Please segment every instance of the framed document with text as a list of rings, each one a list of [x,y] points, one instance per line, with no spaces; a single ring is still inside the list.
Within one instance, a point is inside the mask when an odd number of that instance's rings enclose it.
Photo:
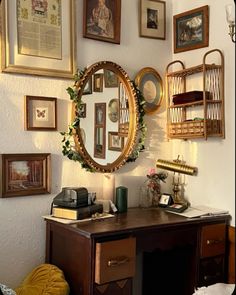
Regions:
[[[1,22],[0,26],[1,30],[1,68],[2,72],[27,74],[44,76],[68,78],[73,78],[76,69],[75,60],[75,20],[74,16],[75,10],[75,4],[74,0],[45,0],[41,1],[31,0],[27,0],[9,1],[3,0],[1,4],[0,17]]]

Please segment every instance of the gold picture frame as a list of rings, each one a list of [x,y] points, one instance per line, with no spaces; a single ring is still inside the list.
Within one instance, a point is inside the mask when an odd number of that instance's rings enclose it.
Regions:
[[[31,96],[27,96],[26,94],[25,99],[25,130],[32,131],[56,131],[57,129],[57,99],[55,98],[49,97]]]
[[[103,81],[104,75],[99,73],[97,73],[93,75],[93,92],[103,92]]]
[[[51,187],[51,155],[47,153],[38,153],[34,154],[0,154],[0,197],[4,198],[34,195],[45,194],[50,193]]]
[[[140,37],[159,39],[165,40],[166,38],[166,4],[164,1],[154,0],[140,0]]]
[[[121,18],[121,0],[105,0],[104,7],[102,11],[104,18],[100,20],[99,18],[100,12],[99,14],[98,0],[84,0],[83,32],[83,37],[108,42],[118,44],[120,44]]]
[[[184,52],[185,51],[192,50],[209,46],[209,9],[208,5],[206,5],[201,7],[184,12],[173,16],[174,48],[174,53]],[[190,24],[194,22],[194,26],[191,27]]]
[[[119,136],[119,133],[117,132],[108,132],[108,149],[112,151],[117,151],[121,152],[123,150],[124,146],[124,138],[123,136]]]
[[[135,83],[139,89],[142,93],[145,101],[144,107],[144,111],[148,114],[152,114],[156,112],[160,107],[164,96],[163,83],[161,76],[159,74],[154,68],[150,67],[145,67],[139,71],[135,78]]]
[[[2,0],[0,8],[0,26],[1,68],[2,72],[35,75],[73,79],[76,68],[75,15],[75,0],[64,0],[58,1],[52,0],[48,0],[48,5],[41,7],[34,6],[31,0],[26,0],[10,1]],[[40,30],[39,34],[34,33],[36,29]],[[32,35],[30,40],[27,34]]]

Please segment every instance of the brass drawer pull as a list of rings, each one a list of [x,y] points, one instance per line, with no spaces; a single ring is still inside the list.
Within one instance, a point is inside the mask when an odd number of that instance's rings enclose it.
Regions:
[[[215,279],[219,278],[220,274],[218,271],[215,275],[205,275],[204,278],[205,281],[215,280]]]
[[[208,238],[207,243],[207,245],[214,245],[222,243],[224,240],[223,239],[213,240],[209,240]]]
[[[108,262],[108,266],[111,267],[113,267],[121,265],[126,263],[129,262],[129,258],[127,257],[120,257],[118,258],[113,260],[109,260]]]

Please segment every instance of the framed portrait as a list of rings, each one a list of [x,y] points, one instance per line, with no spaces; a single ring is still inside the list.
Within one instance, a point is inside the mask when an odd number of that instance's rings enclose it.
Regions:
[[[140,0],[140,36],[143,37],[159,39],[163,39],[163,41],[166,37],[166,4],[164,1],[152,0]]]
[[[93,91],[96,92],[103,92],[103,74],[102,74],[96,73],[98,74],[94,74],[94,80],[93,78],[94,84]]]
[[[206,47],[209,45],[209,9],[207,5],[185,12],[181,13],[177,15],[173,16],[174,44],[174,53],[175,53]]]
[[[4,154],[0,155],[1,169],[1,188],[1,197],[5,198],[10,197],[26,196],[31,195],[45,194],[50,193],[51,179],[51,171],[50,154],[45,153],[43,154]]]
[[[94,139],[94,157],[96,158],[105,159],[106,153],[106,103],[95,103],[95,112]]]
[[[84,5],[83,28],[83,37],[113,43],[120,44],[120,38],[121,16],[121,0],[84,0]]]
[[[117,88],[119,84],[119,80],[117,74],[112,71],[105,69],[104,70],[104,76],[105,88]]]
[[[1,29],[1,69],[3,72],[28,74],[35,75],[66,78],[72,79],[76,71],[75,34],[75,19],[74,15],[75,9],[75,0],[46,0],[42,1],[32,0],[24,0],[10,1],[2,0],[0,11]]]
[[[119,100],[116,98],[109,100],[108,109],[108,116],[111,122],[115,123],[118,122],[119,116]]]
[[[32,131],[36,130],[39,131],[56,131],[57,129],[57,99],[55,98],[49,97],[31,96],[27,96],[26,94],[25,99],[25,130]]]
[[[108,149],[114,151],[122,151],[124,146],[124,137],[119,136],[118,132],[108,132]]]
[[[160,108],[163,97],[163,84],[162,79],[158,72],[153,68],[149,67],[144,67],[146,68],[141,69],[136,76],[135,81],[135,83],[139,89],[142,93],[145,100],[144,109],[147,114],[151,114],[155,112]]]
[[[92,94],[92,75],[88,80],[86,84],[85,85],[83,92],[83,95],[87,95]]]

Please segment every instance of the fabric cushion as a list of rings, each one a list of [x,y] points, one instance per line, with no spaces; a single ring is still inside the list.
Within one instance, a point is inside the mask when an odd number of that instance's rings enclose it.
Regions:
[[[65,279],[62,271],[57,267],[53,265],[49,264],[42,264],[34,269],[24,280],[22,284],[17,288],[15,290],[17,295],[69,295],[69,286]]]

